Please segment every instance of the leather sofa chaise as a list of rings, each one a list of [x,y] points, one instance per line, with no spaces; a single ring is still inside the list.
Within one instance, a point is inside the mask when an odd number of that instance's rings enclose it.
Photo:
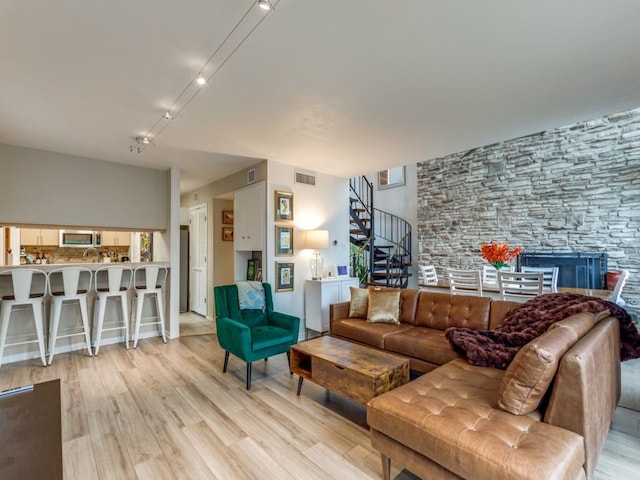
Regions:
[[[491,329],[499,325],[518,304],[481,297],[459,296],[408,289],[400,291],[396,322],[371,322],[347,302],[332,305],[330,309],[330,334],[410,358],[411,369],[422,374],[404,385],[371,400],[366,409],[373,447],[381,452],[384,479],[389,479],[391,461],[425,479],[591,479],[620,395],[620,322],[607,311],[578,313],[554,324],[544,333],[521,348],[506,369],[471,365],[449,342],[445,335],[446,328]]]

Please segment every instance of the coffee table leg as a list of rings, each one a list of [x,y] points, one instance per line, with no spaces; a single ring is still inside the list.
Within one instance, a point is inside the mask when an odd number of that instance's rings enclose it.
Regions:
[[[299,396],[300,395],[303,382],[304,379],[301,375],[299,378],[297,390],[297,396]]]

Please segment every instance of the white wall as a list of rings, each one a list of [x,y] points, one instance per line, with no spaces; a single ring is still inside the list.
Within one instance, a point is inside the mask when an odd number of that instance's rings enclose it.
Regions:
[[[349,257],[349,208],[348,179],[316,173],[316,186],[294,183],[296,167],[272,161],[268,163],[266,250],[264,260],[266,264],[267,280],[274,288],[274,309],[304,318],[304,285],[306,280],[311,278],[309,262],[312,251],[300,249],[303,231],[313,229],[325,229],[329,231],[330,247],[322,252],[325,262],[325,269],[338,265],[348,265]],[[274,194],[275,190],[293,192],[294,220],[294,253],[292,257],[275,256]],[[294,261],[294,290],[286,292],[275,292],[275,261]]]
[[[170,181],[169,171],[139,167],[33,149],[0,144],[0,225],[43,225],[77,227],[104,227],[129,230],[134,229],[142,231],[165,230],[169,229]]]

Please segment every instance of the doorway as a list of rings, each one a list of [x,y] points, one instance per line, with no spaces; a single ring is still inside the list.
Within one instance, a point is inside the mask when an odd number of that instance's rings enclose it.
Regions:
[[[207,204],[202,205],[190,208],[189,213],[189,221],[190,229],[189,240],[190,260],[189,267],[190,275],[189,282],[190,286],[189,305],[191,306],[190,310],[203,316],[207,317],[207,274],[208,270],[207,255],[208,236],[207,219]]]

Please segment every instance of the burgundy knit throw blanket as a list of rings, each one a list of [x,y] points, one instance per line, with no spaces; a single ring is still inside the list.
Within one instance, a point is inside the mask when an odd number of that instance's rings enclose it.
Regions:
[[[594,313],[609,309],[610,314],[618,319],[620,324],[621,360],[640,358],[640,334],[626,310],[607,300],[578,294],[564,293],[551,293],[538,296],[517,307],[507,315],[504,322],[493,330],[476,330],[465,328],[451,327],[446,330],[446,336],[455,349],[473,365],[506,369],[520,348],[546,331],[552,323],[562,320],[576,313],[585,312]]]

